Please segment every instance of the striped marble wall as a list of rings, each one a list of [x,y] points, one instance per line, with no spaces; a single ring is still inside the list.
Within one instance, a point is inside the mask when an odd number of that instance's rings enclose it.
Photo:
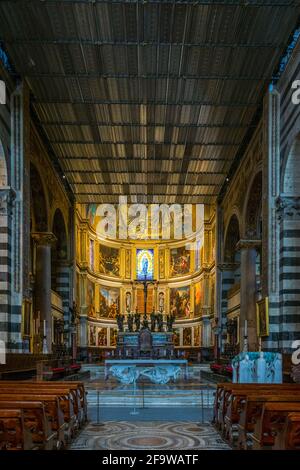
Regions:
[[[62,297],[62,301],[64,314],[64,329],[68,331],[70,319],[69,317],[70,315],[69,309],[72,305],[71,304],[71,291],[70,293],[71,287],[71,276],[72,274],[70,266],[67,264],[61,264],[57,266],[56,275],[56,290],[58,294]]]

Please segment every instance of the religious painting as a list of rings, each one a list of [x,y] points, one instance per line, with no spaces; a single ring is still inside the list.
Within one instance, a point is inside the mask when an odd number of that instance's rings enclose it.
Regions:
[[[164,249],[160,249],[159,252],[159,278],[161,279],[165,278],[165,251]]]
[[[99,298],[100,296],[99,314],[100,318],[110,318],[115,319],[119,313],[120,307],[120,292],[119,288],[105,287],[100,287],[100,293]]]
[[[136,265],[137,279],[142,280],[146,279],[148,280],[152,280],[154,275],[154,250],[152,249],[137,249],[136,254]]]
[[[120,268],[119,249],[103,245],[100,245],[99,252],[99,269],[100,273],[106,274],[108,275],[119,276]]]
[[[89,343],[90,346],[96,346],[96,326],[90,326]]]
[[[199,282],[195,284],[194,289],[194,316],[197,317],[201,315],[202,299],[202,288],[200,282]]]
[[[174,248],[170,249],[170,277],[173,277],[182,275],[186,274],[190,272],[190,250],[187,250],[184,246],[182,247]]]
[[[94,270],[94,240],[90,239],[90,251],[89,255],[90,259],[90,268],[93,272]]]
[[[194,346],[196,347],[200,347],[200,336],[201,332],[200,329],[200,325],[196,325],[198,326],[194,327]]]
[[[170,313],[174,315],[176,319],[190,318],[190,286],[183,286],[185,287],[171,288],[170,291]]]
[[[117,344],[117,340],[118,330],[115,328],[110,328],[110,346],[115,347]]]
[[[183,328],[183,346],[191,346],[192,335],[192,331],[191,327],[185,327],[187,328]]]
[[[173,331],[173,342],[174,346],[180,346],[180,329],[176,328]]]
[[[104,328],[98,328],[98,347],[107,346],[107,328],[102,327]]]
[[[257,323],[257,333],[259,337],[265,337],[269,335],[269,323],[268,302],[268,297],[266,297],[256,303]]]
[[[88,316],[92,317],[96,317],[95,308],[95,288],[94,283],[87,279],[86,301],[86,304],[88,308],[87,313],[88,311]]]
[[[127,249],[125,251],[125,277],[126,279],[130,279],[131,277],[131,250]]]

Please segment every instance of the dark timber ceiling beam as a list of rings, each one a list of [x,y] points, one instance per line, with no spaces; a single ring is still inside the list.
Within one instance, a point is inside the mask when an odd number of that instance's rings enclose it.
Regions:
[[[129,196],[158,196],[156,197],[162,196],[166,197],[168,196],[197,197],[215,197],[219,194],[217,193],[203,194],[200,193],[196,195],[190,195],[182,193],[175,192],[171,193],[169,191],[167,192],[161,193],[157,193],[145,194],[145,192],[133,192],[126,195]],[[106,197],[115,196],[124,196],[125,194],[121,192],[115,192],[111,193],[105,192],[92,192],[88,191],[90,192],[74,192],[75,197],[78,196],[108,196]]]
[[[158,106],[202,106],[223,107],[234,108],[238,107],[243,108],[255,107],[256,108],[260,105],[260,101],[252,102],[245,101],[243,102],[235,101],[224,101],[226,102],[219,101],[191,100],[164,101],[160,100],[116,100],[112,99],[98,100],[99,99],[90,100],[52,99],[34,99],[32,100],[35,105],[60,104],[83,105],[129,105],[143,105],[147,106],[151,105]]]
[[[56,38],[57,39],[51,38],[47,39],[43,38],[27,38],[25,37],[12,39],[3,37],[0,40],[6,44],[16,46],[31,45],[35,46],[52,45],[69,45],[92,46],[103,47],[108,46],[141,47],[176,47],[174,46],[183,47],[212,48],[243,48],[256,49],[260,48],[281,49],[286,46],[285,44],[277,43],[260,42],[242,43],[232,42],[234,43],[214,42],[169,42],[164,41],[160,42],[156,41],[143,41],[145,40],[137,41],[116,41],[79,38],[70,38],[66,39]]]
[[[250,123],[244,124],[237,123],[225,124],[218,123],[206,124],[192,124],[164,123],[148,123],[146,124],[138,122],[114,122],[92,121],[80,121],[82,120],[74,121],[50,121],[40,120],[40,124],[46,127],[59,126],[89,126],[94,127],[98,126],[105,127],[140,127],[147,128],[152,127],[157,128],[161,127],[180,128],[239,128],[245,128],[254,127]]]
[[[259,77],[254,76],[226,75],[200,75],[176,74],[172,73],[168,74],[164,73],[164,74],[149,73],[145,74],[141,73],[137,74],[138,73],[103,73],[97,72],[79,73],[73,73],[43,72],[45,73],[31,71],[33,70],[23,69],[25,70],[21,70],[21,74],[29,78],[73,79],[116,79],[120,80],[135,79],[158,80],[163,79],[170,80],[200,80],[207,81],[211,80],[222,81],[258,81],[269,82],[272,78],[272,76]]]
[[[119,144],[128,145],[146,145],[144,146],[153,145],[175,145],[173,146],[179,145],[184,146],[188,145],[201,146],[223,146],[221,147],[227,146],[232,147],[241,145],[242,142],[222,142],[218,143],[214,142],[199,142],[194,140],[190,141],[185,140],[183,141],[148,141],[114,141],[94,140],[96,139],[88,140],[55,140],[49,139],[50,144],[73,144],[77,145],[84,144],[96,144],[103,145],[107,144],[112,145],[110,144],[121,145]]]
[[[213,187],[217,188],[221,187],[221,184],[217,183],[190,183],[186,184],[178,183],[168,183],[168,188],[175,188],[182,187],[186,188],[193,187]],[[93,181],[85,182],[78,182],[71,180],[68,182],[73,186],[77,186],[98,185],[104,185],[108,183],[106,182],[97,182]],[[131,183],[123,182],[110,182],[110,183],[118,186],[121,185],[126,184],[130,184],[138,186],[139,185],[144,184],[143,182],[139,182],[135,181],[136,182],[129,182]],[[158,181],[154,183],[152,182],[151,181],[151,185],[155,187],[164,184],[162,181],[162,183]],[[157,175],[158,179],[159,177],[159,172]]]
[[[70,174],[74,173],[79,174],[107,174],[112,175],[116,174],[119,175],[136,174],[136,171],[121,171],[111,170],[107,171],[97,170],[65,170],[64,173],[66,174]],[[139,171],[138,174],[144,174],[148,176],[154,175],[159,177],[162,176],[178,176],[182,174],[181,172],[172,172],[172,173],[165,171],[156,172],[150,171]],[[223,175],[227,174],[224,172],[200,172],[198,173],[188,173],[194,176],[206,176]]]
[[[91,157],[73,156],[67,155],[59,156],[58,154],[58,158],[65,160],[82,160],[86,162],[93,161],[102,161],[107,162],[108,158],[112,162],[116,162],[120,161],[125,162],[148,162],[146,161],[153,162],[159,162],[161,163],[174,161],[177,162],[182,162],[182,157],[157,158],[151,157],[145,157],[141,156],[132,158],[122,157]],[[225,159],[225,158],[206,159],[191,157],[186,157],[189,163],[194,162],[200,163],[201,162],[227,162],[231,163],[233,157]]]
[[[101,142],[95,142],[99,145],[153,145],[157,146],[168,145],[192,145],[206,147],[212,146],[215,147],[221,147],[222,144],[199,142],[195,139],[191,141],[189,140],[176,140],[176,142],[169,140],[143,140],[145,141],[139,140],[101,140]],[[63,140],[58,142],[63,144],[74,143]],[[234,147],[238,147],[239,143],[235,144],[225,144]],[[50,141],[55,144],[56,142]],[[86,141],[83,142],[86,143]]]
[[[195,6],[207,5],[224,7],[229,6],[240,6],[246,8],[251,6],[256,7],[295,7],[299,6],[299,2],[294,0],[289,0],[285,1],[281,0],[275,1],[277,0],[163,0],[164,3],[173,6],[174,4]],[[157,0],[27,0],[27,3],[40,4],[56,4],[60,5],[67,4],[92,4],[90,5],[99,4],[118,4],[122,5],[131,4],[137,4],[141,5],[154,4],[159,6],[162,2]],[[24,0],[14,0],[15,3],[24,3]]]

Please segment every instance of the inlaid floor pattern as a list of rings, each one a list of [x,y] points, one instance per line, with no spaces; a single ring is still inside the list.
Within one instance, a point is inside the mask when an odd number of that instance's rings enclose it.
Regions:
[[[188,449],[201,450],[229,450],[229,448],[210,424],[199,424],[191,422],[182,421],[178,422],[160,422],[156,421],[148,422],[106,421],[103,426],[99,426],[92,424],[88,424],[81,432],[72,444],[70,448],[76,450],[166,450],[184,450]]]

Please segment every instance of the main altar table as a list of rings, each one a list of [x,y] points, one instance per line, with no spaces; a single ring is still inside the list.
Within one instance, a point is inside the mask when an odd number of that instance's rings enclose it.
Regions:
[[[179,377],[182,366],[184,369],[184,377],[186,381],[188,377],[188,361],[184,359],[160,359],[156,360],[150,359],[113,359],[105,361],[105,380],[107,380],[110,374],[115,377],[123,383],[135,383],[140,376],[147,376],[152,382],[161,384],[169,382],[172,378],[174,381]]]

